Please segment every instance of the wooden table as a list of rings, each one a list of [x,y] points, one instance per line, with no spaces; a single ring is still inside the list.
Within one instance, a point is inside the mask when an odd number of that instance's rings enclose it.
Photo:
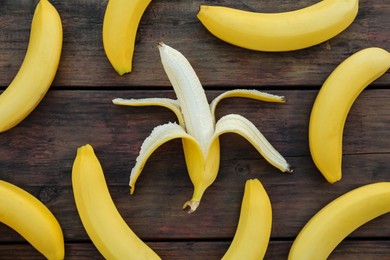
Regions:
[[[266,259],[286,259],[292,242],[305,223],[322,207],[343,193],[365,184],[389,180],[390,162],[390,76],[389,72],[369,86],[359,97],[351,110],[346,122],[343,143],[343,179],[332,186],[325,180],[313,164],[308,147],[308,121],[313,102],[323,82],[334,68],[352,53],[367,47],[376,46],[390,50],[390,3],[386,0],[361,0],[357,18],[347,30],[333,39],[314,47],[299,51],[283,53],[269,53],[249,51],[224,43],[210,34],[195,17],[201,3],[224,5],[253,11],[272,12],[292,10],[314,4],[316,0],[286,1],[267,0],[257,1],[187,1],[157,0],[152,2],[143,16],[138,32],[132,73],[122,76],[117,75],[109,63],[103,50],[101,32],[103,18],[107,0],[52,0],[63,20],[64,38],[62,59],[53,86],[40,104],[27,119],[11,130],[0,135],[0,178],[24,188],[45,203],[58,219],[63,229],[66,245],[66,259],[100,259],[101,255],[90,241],[82,225],[75,207],[71,183],[71,169],[77,147],[88,143],[93,146],[104,170],[111,194],[121,214],[132,229],[164,259],[219,259],[228,247],[236,229],[245,180],[258,177],[268,192],[273,208],[273,225],[270,244],[266,255]],[[170,142],[162,146],[149,160],[138,182],[135,194],[130,197],[128,189],[129,174],[143,141],[155,126],[175,120],[174,114],[165,109],[156,107],[120,107],[110,103],[113,98],[176,97],[161,65],[156,45],[160,40],[179,50],[189,59],[203,84],[209,100],[226,90],[237,88],[251,88],[286,96],[286,104],[267,103],[237,98],[223,101],[217,109],[217,117],[230,113],[237,113],[249,118],[268,139],[295,168],[294,174],[285,174],[270,166],[245,139],[233,134],[226,134],[221,137],[221,166],[217,180],[207,191],[198,210],[190,216],[181,210],[182,205],[192,195],[192,185],[187,174],[180,140]],[[18,71],[27,46],[32,16],[37,0],[1,0],[0,5],[0,88],[5,89]],[[339,245],[332,255],[331,259],[390,259],[390,217],[387,213],[355,231]],[[41,255],[21,237],[7,226],[0,224],[0,259],[40,259]]]

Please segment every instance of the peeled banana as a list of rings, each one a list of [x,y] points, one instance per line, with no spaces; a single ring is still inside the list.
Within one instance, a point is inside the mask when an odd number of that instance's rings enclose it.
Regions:
[[[310,117],[309,126],[309,143],[311,155],[316,166],[329,183],[333,183],[339,181],[342,176],[342,141],[344,125],[351,106],[359,95],[369,84],[382,75],[390,68],[390,53],[381,48],[371,47],[362,50],[352,55],[340,64],[330,75],[326,80],[320,90],[314,102]]]
[[[47,0],[40,0],[36,7],[33,18],[31,28],[30,38],[27,51],[24,59],[19,71],[9,86],[0,96],[0,132],[7,131],[18,124],[32,112],[46,94],[54,79],[59,64],[62,47],[62,25],[60,17],[57,11],[51,3]]]
[[[290,250],[288,260],[323,259],[327,259],[328,257],[341,241],[360,226],[375,218],[384,214],[390,212],[390,182],[381,182],[365,185],[348,192],[331,202],[314,215],[310,220],[303,228],[296,238]]]
[[[0,221],[13,229],[23,237],[46,258],[56,260],[64,259],[64,242],[62,230],[56,218],[44,204],[28,192],[8,182],[0,180]]]
[[[181,138],[183,146],[188,172],[194,187],[194,192],[192,198],[184,204],[183,208],[190,213],[196,210],[205,191],[216,179],[219,168],[220,155],[219,136],[224,133],[231,132],[242,135],[263,155],[265,159],[277,168],[284,172],[291,172],[290,166],[284,158],[273,147],[250,121],[239,115],[226,115],[215,123],[214,111],[217,104],[221,99],[228,97],[243,97],[272,102],[285,102],[283,97],[254,90],[233,90],[219,96],[209,105],[203,88],[195,72],[187,59],[178,51],[161,42],[158,46],[163,66],[177,96],[177,100],[152,98],[142,99],[114,99],[113,103],[118,105],[139,106],[156,105],[169,108],[177,115],[179,124],[173,123],[166,124],[156,127],[142,145],[140,152],[130,176],[130,192],[134,192],[136,181],[145,165],[148,158],[159,146],[172,139]]]
[[[160,258],[157,254],[140,239],[129,227],[121,216],[112,200],[105,180],[103,171],[99,161],[95,154],[91,145],[88,144],[78,148],[77,153],[72,170],[72,183],[75,201],[77,209],[84,227],[90,238],[101,254],[107,259],[146,259],[151,260]]]
[[[210,6],[202,5],[197,16],[203,25],[214,35],[221,40],[240,47],[258,51],[266,51],[273,52],[297,50],[313,46],[328,40],[345,30],[354,20],[358,12],[358,0],[323,0],[313,5],[302,9],[287,12],[277,13],[258,13],[219,6]]]
[[[233,239],[232,243],[223,257],[222,260],[230,260],[243,259],[250,260],[263,259],[267,249],[270,237],[272,225],[272,209],[270,200],[261,182],[257,179],[251,179],[246,182],[239,220],[236,232]]]
[[[132,68],[132,62],[135,44],[136,35],[139,23],[144,12],[152,0],[109,0],[107,6],[103,22],[103,44],[105,52],[111,64],[120,76],[121,75],[131,72]]]

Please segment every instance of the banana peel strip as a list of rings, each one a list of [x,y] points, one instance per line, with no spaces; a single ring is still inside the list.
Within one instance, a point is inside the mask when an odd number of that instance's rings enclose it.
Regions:
[[[185,129],[181,126],[175,123],[168,123],[166,124],[160,125],[154,128],[151,133],[144,141],[141,147],[140,152],[136,160],[136,163],[131,172],[129,185],[130,187],[130,194],[134,194],[135,184],[137,179],[141,173],[148,159],[155,150],[165,143],[169,141],[174,139],[181,138],[186,148],[187,155],[191,158],[192,164],[187,166],[190,168],[195,167],[200,169],[203,168],[204,162],[204,158],[201,147],[194,137],[186,133]]]
[[[210,143],[211,145],[221,135],[225,133],[235,133],[243,137],[249,141],[256,149],[269,163],[283,172],[293,172],[291,167],[284,158],[269,142],[264,136],[256,127],[253,123],[244,117],[240,115],[236,114],[230,114],[225,116],[218,120],[215,131]]]
[[[167,108],[171,110],[176,116],[178,120],[178,123],[183,127],[185,127],[184,119],[181,110],[179,102],[176,100],[168,98],[151,98],[131,99],[116,98],[112,100],[113,104],[119,105],[130,106],[159,106]]]
[[[211,112],[214,118],[215,118],[215,113],[216,107],[221,100],[227,98],[235,97],[244,98],[248,98],[261,101],[270,102],[274,102],[281,103],[285,102],[285,100],[284,96],[280,96],[252,89],[253,90],[243,89],[236,89],[228,91],[227,91],[219,95],[211,102],[210,107]]]

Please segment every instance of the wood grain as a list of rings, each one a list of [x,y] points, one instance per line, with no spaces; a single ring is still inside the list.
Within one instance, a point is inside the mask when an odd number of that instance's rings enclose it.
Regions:
[[[189,241],[187,242],[148,242],[148,245],[154,249],[162,259],[170,259],[175,260],[188,259],[201,260],[205,259],[214,260],[221,259],[229,246],[230,242],[209,242]],[[386,259],[390,253],[390,243],[387,241],[372,241],[368,240],[360,241],[347,240],[342,242],[329,257],[329,260],[362,259],[374,260],[379,259]],[[28,244],[0,244],[0,255],[3,260],[12,260],[16,259],[23,260],[34,260],[42,259],[40,254]],[[76,259],[80,260],[99,259],[103,259],[92,243],[68,243],[65,245],[66,259]],[[292,243],[291,241],[271,241],[269,245],[264,259],[268,260],[279,259],[287,259],[288,253]]]
[[[250,119],[256,125],[296,169],[292,175],[282,173],[268,164],[246,140],[234,134],[226,134],[221,137],[221,166],[219,176],[214,184],[206,193],[199,209],[195,214],[189,216],[180,210],[183,203],[191,196],[192,187],[187,174],[180,140],[176,140],[163,145],[149,160],[137,184],[136,192],[132,197],[128,193],[128,180],[130,171],[144,139],[156,125],[175,120],[172,113],[166,109],[154,107],[124,107],[112,105],[111,99],[115,97],[146,97],[144,91],[77,91],[55,90],[50,91],[40,106],[16,128],[2,134],[0,141],[0,170],[3,179],[24,187],[47,204],[60,220],[67,240],[88,240],[75,209],[71,187],[71,169],[77,147],[86,143],[92,144],[102,164],[114,199],[123,216],[139,235],[146,239],[229,239],[234,235],[245,179],[258,177],[269,192],[274,212],[273,238],[294,237],[313,214],[333,199],[347,191],[367,183],[388,180],[388,162],[390,158],[388,125],[390,112],[383,99],[390,94],[388,89],[366,90],[361,96],[352,110],[346,124],[344,143],[343,180],[335,185],[328,184],[312,163],[308,149],[306,128],[311,105],[317,91],[288,91],[288,102],[284,104],[267,103],[237,98],[223,101],[218,109],[218,116],[229,113],[239,113]],[[358,237],[389,237],[390,218],[385,215],[352,235]],[[150,96],[175,97],[171,91],[147,91]],[[16,238],[12,231],[4,232],[8,235],[0,237],[0,241],[12,242]],[[221,91],[207,91],[208,96],[215,97]],[[268,91],[281,95],[286,91]]]
[[[338,36],[317,46],[300,51],[277,53],[254,52],[224,43],[209,33],[195,17],[201,4],[220,5],[261,12],[276,12],[292,10],[311,5],[317,0],[283,1],[278,5],[272,0],[257,1],[253,0],[235,2],[218,0],[210,1],[175,1],[169,0],[153,1],[146,11],[139,26],[134,57],[134,72],[122,77],[117,75],[107,60],[103,49],[101,31],[107,0],[92,1],[84,0],[72,0],[66,1],[52,0],[53,5],[58,9],[63,21],[64,33],[63,52],[59,69],[54,85],[64,87],[78,87],[82,86],[99,87],[120,86],[124,87],[155,86],[169,86],[168,80],[162,69],[156,44],[161,41],[179,50],[190,60],[206,88],[214,87],[249,86],[263,87],[272,86],[288,86],[311,87],[321,85],[333,69],[343,60],[353,53],[363,48],[374,46],[390,49],[388,33],[390,26],[390,7],[386,1],[361,0],[358,15],[353,24]],[[36,1],[23,1],[5,0],[0,2],[0,27],[3,33],[0,33],[0,86],[7,86],[18,70],[24,56],[27,45],[31,20]],[[374,84],[385,85],[390,82],[390,77],[386,75]]]
[[[358,97],[349,114],[345,125],[343,141],[343,179],[334,185],[327,183],[313,164],[308,147],[308,126],[311,108],[322,83],[336,66],[351,54],[366,47],[377,46],[389,50],[390,6],[386,0],[360,0],[358,16],[353,24],[338,36],[324,43],[304,50],[281,53],[269,53],[249,51],[224,43],[210,34],[195,17],[201,4],[228,6],[258,12],[277,12],[293,10],[313,4],[318,0],[282,1],[269,0],[227,1],[223,0],[189,1],[160,0],[152,2],[142,18],[137,35],[133,72],[120,78],[106,59],[102,44],[101,30],[107,0],[51,0],[63,20],[64,42],[60,66],[52,87],[39,106],[18,126],[0,135],[0,179],[14,183],[30,192],[48,206],[62,226],[66,243],[66,259],[103,259],[89,239],[81,223],[74,202],[71,183],[71,170],[77,147],[89,143],[95,148],[116,206],[130,227],[164,259],[220,259],[228,247],[236,229],[245,180],[259,177],[269,194],[273,209],[273,227],[266,259],[286,259],[293,240],[304,225],[318,210],[343,193],[368,183],[389,181],[390,141],[389,125],[390,121],[390,72],[373,83]],[[234,134],[221,135],[221,166],[217,180],[207,191],[198,210],[189,216],[180,209],[192,193],[192,185],[187,174],[181,142],[176,140],[163,145],[151,157],[138,181],[135,194],[130,197],[128,187],[129,174],[143,141],[155,126],[177,120],[169,110],[157,107],[125,107],[112,105],[111,99],[115,98],[176,97],[161,65],[156,45],[161,40],[182,52],[191,62],[204,86],[209,101],[229,88],[252,88],[287,97],[284,104],[267,103],[239,98],[228,99],[221,102],[217,110],[217,119],[229,113],[241,114],[250,120],[295,168],[294,174],[285,174],[270,166],[246,140]],[[18,71],[27,47],[31,20],[37,0],[2,0],[0,4],[0,92],[6,88]],[[336,248],[330,259],[388,259],[390,255],[390,217],[388,213],[364,225],[354,232]],[[39,253],[13,230],[0,223],[0,259],[41,259]]]

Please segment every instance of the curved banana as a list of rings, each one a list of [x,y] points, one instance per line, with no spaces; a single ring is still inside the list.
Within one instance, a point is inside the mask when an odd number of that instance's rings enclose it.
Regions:
[[[172,139],[181,138],[188,172],[194,187],[194,192],[192,198],[184,204],[183,208],[190,213],[196,210],[205,191],[215,181],[219,169],[220,155],[219,135],[228,132],[233,132],[241,135],[251,142],[255,147],[270,163],[282,171],[291,172],[291,168],[284,158],[280,155],[249,120],[237,115],[229,115],[215,123],[214,111],[218,102],[224,98],[231,97],[242,97],[273,102],[285,102],[283,97],[269,94],[254,90],[233,90],[219,96],[209,105],[203,88],[194,70],[186,58],[178,51],[160,42],[159,49],[163,66],[174,89],[178,100],[152,98],[127,100],[118,98],[113,100],[113,104],[134,106],[159,105],[170,109],[176,114],[180,125],[171,123],[156,127],[142,145],[140,152],[130,176],[130,193],[134,192],[136,181],[149,157],[159,146]]]
[[[236,232],[233,239],[232,243],[223,257],[222,260],[237,259],[244,259],[248,260],[263,259],[267,249],[270,237],[272,225],[272,207],[268,195],[260,181],[257,179],[251,179],[246,182],[239,220]]]
[[[385,50],[373,47],[362,50],[354,54],[341,63],[330,75],[324,83],[319,92],[315,100],[310,117],[309,128],[309,141],[310,151],[314,162],[319,170],[329,183],[333,183],[340,180],[342,176],[342,143],[343,131],[347,115],[353,103],[361,92],[372,82],[386,72],[390,67],[390,53]]]
[[[139,23],[144,12],[152,0],[109,0],[107,6],[104,17],[102,33],[103,37],[103,44],[105,52],[111,64],[120,76],[121,75],[131,72],[132,68],[132,62],[135,44],[136,35]]]
[[[160,257],[138,237],[129,227],[121,216],[112,200],[105,180],[103,171],[99,161],[94,152],[92,146],[88,144],[78,148],[77,153],[72,170],[72,183],[75,201],[79,215],[86,231],[94,244],[102,255],[107,259],[160,259]]]
[[[53,82],[59,64],[62,47],[62,25],[60,17],[57,11],[48,0],[40,0],[36,7],[32,21],[30,37],[28,48],[24,59],[19,71],[9,86],[0,96],[0,133],[10,129],[19,123],[32,112],[42,99]]]
[[[13,229],[23,237],[35,248],[48,259],[56,259],[54,260],[64,259],[64,242],[62,230],[56,218],[44,204],[28,192],[10,183],[0,180],[0,221]]]
[[[268,51],[272,52],[289,51],[301,49],[316,45],[330,39],[345,30],[354,20],[358,12],[358,0],[323,0],[318,3],[308,7],[294,11],[278,13],[258,13],[218,6],[210,6],[202,5],[197,16],[203,25],[215,36],[228,43],[245,48],[258,51]]]
[[[344,194],[328,204],[312,217],[299,233],[292,245],[288,258],[290,260],[321,259],[327,259],[328,257],[341,241],[360,226],[377,217],[386,213],[390,212],[390,182],[382,182],[362,186],[349,192]]]

